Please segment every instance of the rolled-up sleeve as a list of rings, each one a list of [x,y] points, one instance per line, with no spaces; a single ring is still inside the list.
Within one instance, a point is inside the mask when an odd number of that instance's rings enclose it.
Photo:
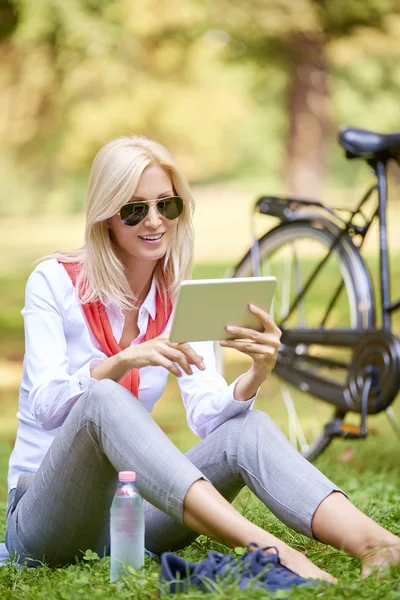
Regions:
[[[193,375],[182,374],[178,381],[187,417],[188,424],[192,431],[201,438],[205,437],[227,420],[253,407],[256,396],[246,401],[236,401],[233,394],[236,384],[240,377],[229,385],[216,369],[216,361],[212,342],[197,342],[190,344],[197,353],[203,357],[206,368],[203,372],[192,365]]]
[[[38,266],[27,281],[24,310],[20,311],[24,319],[25,339],[25,349],[24,366],[28,379],[30,411],[38,425],[49,430],[60,426],[64,421],[76,401],[84,391],[97,381],[90,377],[90,370],[106,356],[90,357],[74,373],[70,373],[70,367],[62,312],[56,300],[63,282],[58,263],[53,266],[54,272],[51,279],[46,276]]]

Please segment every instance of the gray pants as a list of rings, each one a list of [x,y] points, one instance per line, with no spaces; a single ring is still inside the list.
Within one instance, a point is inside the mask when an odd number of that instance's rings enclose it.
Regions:
[[[311,523],[314,512],[325,497],[338,488],[295,450],[265,412],[255,410],[249,411],[227,421],[184,455],[171,442],[140,403],[125,388],[110,380],[102,380],[94,385],[79,398],[62,426],[36,473],[20,475],[16,489],[10,492],[7,514],[7,547],[10,552],[18,550],[23,561],[25,554],[53,566],[71,563],[87,549],[92,549],[102,556],[109,551],[109,511],[117,483],[117,471],[136,470],[138,489],[145,500],[145,522],[146,548],[158,554],[167,550],[175,550],[191,543],[199,535],[183,525],[183,506],[185,495],[192,484],[200,478],[208,479],[230,503],[246,484],[276,516],[297,531],[312,537]]]

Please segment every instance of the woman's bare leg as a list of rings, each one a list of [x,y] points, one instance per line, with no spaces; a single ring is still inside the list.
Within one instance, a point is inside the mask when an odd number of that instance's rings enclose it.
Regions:
[[[184,505],[184,522],[186,526],[202,534],[217,540],[229,547],[247,547],[252,541],[261,547],[274,546],[278,549],[282,563],[303,577],[322,579],[331,582],[336,581],[330,574],[322,570],[315,565],[302,554],[291,548],[278,538],[249,521],[244,517],[208,482],[204,480],[198,480],[190,488],[185,498]]]
[[[312,524],[313,535],[320,541],[348,552],[360,560],[362,564],[362,577],[368,576],[371,571],[371,567],[378,566],[382,568],[400,562],[400,538],[385,529],[359,510],[341,493],[334,492],[323,500],[315,512]]]

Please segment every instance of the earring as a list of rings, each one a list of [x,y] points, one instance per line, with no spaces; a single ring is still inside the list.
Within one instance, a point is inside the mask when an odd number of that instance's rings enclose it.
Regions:
[[[110,231],[111,227],[109,223],[107,223],[107,226]]]

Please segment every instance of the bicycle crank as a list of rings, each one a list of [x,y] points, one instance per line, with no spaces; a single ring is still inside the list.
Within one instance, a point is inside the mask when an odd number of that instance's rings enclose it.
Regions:
[[[354,348],[353,355],[349,370],[347,389],[345,389],[346,399],[351,410],[361,413],[375,414],[387,408],[393,401],[400,389],[400,340],[388,331],[378,330],[372,332],[368,332],[362,337]],[[367,399],[365,395],[365,386],[368,379],[370,382]]]

